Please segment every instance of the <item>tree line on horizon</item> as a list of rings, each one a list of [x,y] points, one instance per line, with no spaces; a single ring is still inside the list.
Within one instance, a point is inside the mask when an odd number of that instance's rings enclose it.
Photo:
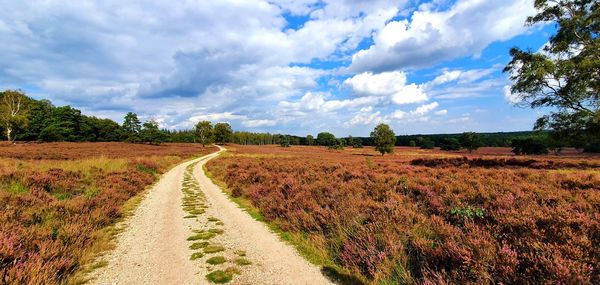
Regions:
[[[111,119],[103,119],[92,116],[83,115],[81,111],[70,106],[55,106],[48,100],[34,100],[18,90],[8,90],[0,93],[0,138],[10,141],[25,141],[56,142],[64,141],[75,142],[100,142],[119,141],[137,143],[160,144],[164,142],[180,142],[209,144],[214,143],[232,143],[244,145],[279,145],[286,147],[293,145],[313,145],[324,146],[331,149],[342,149],[346,147],[359,148],[365,146],[374,146],[385,153],[391,152],[391,147],[396,146],[419,147],[423,149],[432,149],[438,146],[441,150],[454,151],[465,149],[471,151],[481,147],[512,147],[516,154],[545,154],[550,149],[558,153],[564,147],[575,147],[585,149],[585,144],[575,144],[556,141],[548,131],[484,133],[467,132],[460,134],[410,135],[396,136],[386,124],[379,125],[369,137],[337,137],[329,132],[321,132],[315,137],[311,135],[304,137],[290,135],[240,131],[233,131],[229,123],[217,123],[213,126],[212,122],[206,121],[199,122],[192,130],[168,130],[160,128],[158,122],[152,119],[142,122],[134,112],[128,112],[124,117],[123,123],[119,124]],[[382,127],[392,133],[387,135],[386,142],[382,144],[376,134]]]

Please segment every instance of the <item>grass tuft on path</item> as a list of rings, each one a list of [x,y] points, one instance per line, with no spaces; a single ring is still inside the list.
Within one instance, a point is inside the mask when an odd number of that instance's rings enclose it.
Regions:
[[[232,273],[228,273],[221,270],[217,270],[206,275],[206,277],[209,281],[213,283],[222,284],[230,282],[233,278],[233,274]]]

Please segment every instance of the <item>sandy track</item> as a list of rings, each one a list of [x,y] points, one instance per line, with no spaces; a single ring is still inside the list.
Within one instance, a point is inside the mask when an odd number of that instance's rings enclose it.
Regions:
[[[205,276],[211,271],[234,267],[239,270],[230,284],[331,284],[320,272],[318,268],[307,262],[290,246],[284,243],[263,224],[254,220],[226,197],[224,193],[205,176],[202,167],[208,160],[217,157],[217,152],[198,159],[180,164],[165,174],[160,180],[148,193],[137,209],[134,215],[127,220],[126,230],[118,236],[116,249],[103,258],[109,265],[92,273],[92,284],[209,284]],[[184,174],[188,166],[193,167],[193,174],[205,198],[206,212],[194,219],[185,219],[186,214],[182,208],[182,186]],[[193,252],[189,247],[191,242],[185,240],[197,231],[215,228],[215,223],[207,222],[208,216],[218,221],[218,228],[224,232],[209,240],[211,244],[222,245],[226,250],[216,254],[209,254],[191,262],[190,257]],[[246,252],[243,258],[251,261],[252,265],[238,266],[232,261],[236,259],[234,252]],[[216,255],[227,257],[228,262],[220,265],[208,265],[205,260]]]
[[[246,251],[248,260],[253,261],[253,265],[244,267],[241,275],[235,278],[233,284],[333,284],[324,277],[318,268],[308,262],[298,254],[294,248],[284,243],[262,223],[253,219],[249,215],[228,199],[226,195],[205,175],[202,169],[207,160],[203,160],[195,166],[194,175],[206,197],[206,201],[212,206],[207,209],[207,214],[222,220],[224,233],[215,239],[229,249]]]

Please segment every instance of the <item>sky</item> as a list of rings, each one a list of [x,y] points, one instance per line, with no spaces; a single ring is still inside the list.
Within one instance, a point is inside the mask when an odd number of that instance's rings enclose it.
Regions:
[[[72,105],[87,114],[122,122],[125,112],[133,111],[143,120],[156,119],[164,129],[191,129],[198,121],[227,122],[236,130],[304,135],[327,131],[339,136],[367,136],[378,123],[388,123],[398,135],[413,134],[454,133],[468,131],[488,132],[530,130],[543,111],[517,107],[518,98],[510,92],[511,81],[501,70],[510,61],[509,48],[540,50],[554,30],[553,25],[525,26],[526,17],[536,14],[532,0],[436,0],[430,1],[388,0],[175,0],[163,1],[141,0],[98,0],[82,1],[32,0],[26,1],[0,0],[0,89],[20,89],[35,99],[49,98],[55,105]]]

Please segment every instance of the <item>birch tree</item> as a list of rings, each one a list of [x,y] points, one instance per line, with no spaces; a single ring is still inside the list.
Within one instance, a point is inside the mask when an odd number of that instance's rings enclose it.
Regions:
[[[1,100],[0,103],[0,122],[4,126],[7,138],[10,143],[14,143],[16,136],[16,130],[21,127],[25,126],[27,122],[27,108],[28,98],[24,95],[22,91],[16,90],[8,90],[0,93]]]

